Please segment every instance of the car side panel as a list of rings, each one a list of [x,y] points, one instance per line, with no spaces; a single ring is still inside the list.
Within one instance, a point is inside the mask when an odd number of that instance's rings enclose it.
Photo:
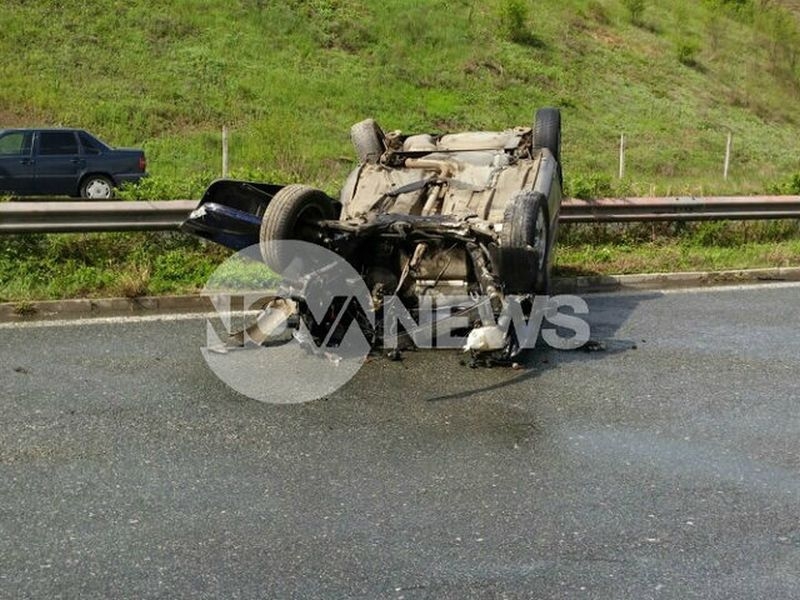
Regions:
[[[83,154],[83,163],[80,175],[95,174],[105,175],[111,178],[116,187],[125,182],[135,182],[141,179],[144,175],[138,168],[139,152],[133,151],[112,149],[93,155]]]
[[[79,153],[79,147],[77,137],[74,131],[42,131],[35,134],[34,144],[35,172],[33,190],[35,194],[50,195],[76,195],[78,190],[78,182],[85,164],[83,157]],[[66,136],[71,136],[73,145],[68,145]],[[62,138],[65,142],[60,145]]]
[[[32,133],[27,132],[28,137],[27,142],[23,144],[18,153],[0,153],[0,194],[10,194],[23,195],[32,193],[34,173],[34,163],[32,155]],[[17,131],[10,131],[5,133],[3,137],[12,135],[17,136],[21,133]]]

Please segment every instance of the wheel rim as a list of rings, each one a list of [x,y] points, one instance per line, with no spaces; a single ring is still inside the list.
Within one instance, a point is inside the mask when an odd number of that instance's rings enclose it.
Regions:
[[[86,196],[93,199],[100,198],[110,198],[112,189],[110,184],[106,180],[100,179],[91,179],[86,186]]]
[[[312,241],[313,237],[309,233],[309,228],[320,221],[325,220],[325,216],[324,212],[320,207],[312,205],[306,207],[299,213],[295,222],[294,229],[298,238],[305,241]]]
[[[541,208],[538,212],[535,225],[533,247],[537,254],[538,266],[540,272],[543,269],[545,261],[547,242],[546,222],[545,219],[544,212]]]

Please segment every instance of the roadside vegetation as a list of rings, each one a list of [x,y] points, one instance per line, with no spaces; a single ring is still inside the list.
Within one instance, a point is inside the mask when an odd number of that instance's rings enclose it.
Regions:
[[[197,293],[202,290],[218,267],[232,253],[227,249],[177,233],[99,233],[95,234],[24,235],[0,237],[0,302],[26,303],[36,300],[82,297],[136,297],[150,295]],[[721,222],[642,225],[562,225],[556,256],[555,276],[566,276],[676,271],[715,270],[795,266],[800,265],[800,225],[794,221],[768,221],[764,222]],[[263,273],[257,270],[251,276],[262,277]]]
[[[214,270],[228,255],[228,251],[178,233],[141,233],[64,234],[31,234],[0,237],[0,301],[23,301],[79,297],[132,297],[173,293],[193,293],[202,287]]]
[[[800,47],[799,4],[792,0],[701,0],[697,2],[656,2],[652,0],[437,0],[395,3],[370,0],[184,0],[160,4],[143,1],[11,0],[3,6],[4,35],[0,39],[0,126],[64,125],[86,128],[115,145],[145,147],[152,178],[122,192],[124,199],[198,198],[207,184],[220,174],[221,128],[229,126],[231,176],[288,183],[301,181],[335,193],[355,160],[347,135],[350,124],[372,115],[388,129],[439,131],[504,127],[529,123],[537,106],[560,106],[564,116],[563,157],[567,195],[584,198],[618,195],[800,193]],[[89,295],[134,295],[195,290],[227,253],[176,233],[7,237],[0,241],[0,300]],[[560,270],[620,271],[800,264],[796,233],[784,235],[762,224],[701,224],[643,235],[603,227],[566,229],[558,253]],[[729,179],[721,177],[728,132],[734,136]],[[618,178],[619,140],[626,134],[626,176]],[[735,234],[736,244],[707,237],[717,226]]]
[[[800,266],[800,224],[796,221],[772,221],[680,223],[581,225],[569,225],[562,228],[556,254],[556,274],[562,276],[664,272],[728,270],[768,267]]]
[[[283,181],[301,180],[334,192],[354,161],[347,134],[350,124],[372,115],[388,129],[437,131],[530,124],[535,107],[554,104],[564,111],[564,168],[571,195],[757,193],[785,183],[800,170],[800,30],[792,1],[706,0],[695,2],[657,2],[650,0],[422,0],[411,3],[364,0],[211,1],[185,0],[169,3],[56,0],[14,1],[4,4],[0,98],[0,125],[61,124],[86,128],[117,145],[141,145],[147,150],[152,179],[129,197],[197,197],[207,182],[220,174],[221,126],[230,127],[231,168]],[[721,179],[727,132],[735,136],[729,181]],[[627,137],[626,178],[618,181],[618,145],[621,133]]]

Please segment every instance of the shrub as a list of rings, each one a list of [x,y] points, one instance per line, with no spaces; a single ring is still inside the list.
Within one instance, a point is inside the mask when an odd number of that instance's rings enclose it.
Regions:
[[[117,192],[117,197],[124,200],[161,200],[184,199],[199,199],[208,185],[215,177],[212,173],[202,173],[191,178],[183,180],[152,175],[141,180],[136,184],[125,184]]]
[[[771,193],[789,195],[800,195],[800,173],[795,173],[786,180],[782,182],[770,186],[768,190]]]
[[[532,37],[527,25],[528,17],[528,6],[525,0],[503,0],[500,6],[500,18],[501,26],[507,38],[516,43],[527,43]]]
[[[111,286],[114,293],[127,298],[134,298],[146,295],[149,291],[149,287],[151,276],[151,271],[149,265],[134,264],[128,266],[128,269],[122,272],[114,285]]]
[[[578,174],[570,177],[566,182],[566,195],[581,199],[590,199],[613,196],[613,187],[609,176],[601,174],[592,174],[588,175]]]
[[[763,33],[765,37],[762,43],[767,53],[769,62],[769,69],[776,78],[783,83],[793,87],[798,86],[798,66],[800,62],[800,28],[791,12],[781,7],[770,7],[764,9],[757,14],[756,25]]]
[[[632,24],[639,26],[643,24],[643,17],[646,6],[645,0],[623,0],[623,3],[628,12],[629,19]]]
[[[679,62],[688,67],[694,67],[698,66],[697,57],[700,47],[696,42],[689,40],[680,40],[676,46],[676,55]]]
[[[587,4],[587,14],[598,23],[605,25],[610,25],[611,20],[604,5],[597,0],[590,0]]]
[[[712,8],[720,12],[724,11],[737,18],[742,21],[751,21],[754,7],[754,0],[705,0]]]

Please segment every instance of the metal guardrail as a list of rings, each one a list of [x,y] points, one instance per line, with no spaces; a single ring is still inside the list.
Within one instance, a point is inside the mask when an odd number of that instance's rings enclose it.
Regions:
[[[126,231],[153,231],[177,229],[180,224],[198,204],[197,200],[177,200],[173,201],[92,201],[5,202],[0,204],[0,233],[44,233]]]
[[[0,234],[119,231],[149,231],[177,229],[180,224],[197,205],[197,200],[173,200],[169,201],[84,201],[10,202],[0,203]],[[800,196],[753,196],[749,197],[697,197],[641,198],[586,200],[566,199],[562,202],[560,221],[566,223],[586,223],[654,221],[746,220],[800,218]]]
[[[784,219],[800,218],[800,196],[741,196],[737,197],[670,197],[660,198],[654,197],[586,200],[568,199],[562,202],[560,221],[591,223],[605,222],[739,220]]]

